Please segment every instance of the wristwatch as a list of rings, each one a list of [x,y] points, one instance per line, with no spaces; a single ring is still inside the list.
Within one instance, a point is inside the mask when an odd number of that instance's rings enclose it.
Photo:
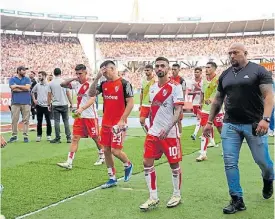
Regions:
[[[263,117],[263,121],[264,120],[269,123],[270,123],[270,117]]]

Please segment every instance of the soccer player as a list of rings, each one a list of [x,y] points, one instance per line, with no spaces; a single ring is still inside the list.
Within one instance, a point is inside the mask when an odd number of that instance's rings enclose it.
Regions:
[[[172,75],[171,79],[175,81],[181,85],[182,86],[183,94],[184,99],[185,97],[186,87],[186,83],[184,79],[183,78],[179,76],[180,69],[180,65],[178,64],[173,64],[172,67]],[[182,132],[182,126],[183,112],[181,112],[180,119],[178,122],[179,133],[181,134]]]
[[[194,80],[192,83],[192,91],[188,94],[191,95],[192,95],[193,112],[196,116],[197,117],[197,121],[196,126],[194,132],[191,136],[192,140],[196,140],[196,137],[199,130],[201,126],[200,125],[200,116],[198,115],[198,111],[201,107],[201,98],[202,80],[202,68],[198,67],[196,67],[194,71]]]
[[[217,66],[215,62],[208,62],[206,66],[206,80],[203,81],[202,96],[202,108],[199,114],[200,114],[201,122],[200,124],[203,129],[207,123],[211,107],[211,104],[215,96],[217,91],[218,81],[218,76],[215,72],[217,68]],[[211,145],[217,146],[216,145],[214,139],[214,131],[212,128],[211,134],[209,139],[204,136],[201,137],[201,149],[200,154],[196,159],[197,162],[203,161],[207,159],[206,152],[207,154],[207,148],[210,140]],[[220,112],[215,118],[214,123],[214,124],[220,132],[222,127],[223,113]]]
[[[127,81],[118,76],[118,73],[114,62],[110,60],[107,60],[100,65],[100,70],[95,79],[89,91],[90,96],[94,97],[98,94],[102,93],[103,98],[103,102],[104,112],[102,120],[102,126],[100,134],[100,144],[104,146],[105,161],[107,166],[108,171],[109,179],[106,183],[101,186],[102,189],[109,188],[117,185],[116,172],[114,165],[113,155],[119,159],[124,165],[125,170],[124,181],[128,182],[132,174],[133,169],[133,165],[128,158],[126,154],[122,151],[124,139],[126,134],[127,125],[127,119],[134,105],[132,85]],[[102,75],[108,80],[101,82],[100,86],[97,86],[98,82],[102,76]]]
[[[143,79],[142,82],[142,88],[140,96],[140,123],[142,127],[146,134],[148,131],[148,127],[145,122],[146,118],[150,117],[149,116],[150,109],[149,96],[149,90],[151,86],[151,85],[155,83],[155,80],[153,70],[153,66],[151,65],[146,65],[144,71],[146,75],[146,79]]]
[[[75,113],[76,117],[74,121],[73,128],[73,136],[72,141],[68,155],[67,161],[63,163],[57,163],[58,166],[68,169],[72,169],[73,160],[78,149],[79,140],[82,138],[92,137],[97,146],[98,150],[99,158],[93,165],[100,165],[104,163],[104,155],[102,147],[98,142],[98,118],[96,110],[94,105],[95,101],[95,97],[89,97],[88,92],[90,87],[90,83],[87,79],[87,74],[86,65],[80,64],[75,67],[76,77],[64,80],[60,85],[65,88],[74,89],[77,94],[77,109]]]
[[[154,166],[154,161],[160,158],[164,152],[170,165],[172,173],[172,179],[174,190],[172,197],[167,203],[167,207],[175,207],[181,202],[181,169],[179,163],[182,159],[182,153],[180,140],[180,136],[178,130],[178,122],[182,109],[182,105],[184,104],[183,91],[181,85],[170,79],[167,74],[169,69],[169,61],[163,57],[157,57],[155,64],[155,71],[158,77],[158,82],[151,86],[150,91],[150,100],[151,104],[150,117],[150,127],[144,143],[144,170],[146,182],[150,193],[150,197],[145,203],[140,206],[140,210],[147,210],[158,205],[159,201],[157,190],[157,185],[156,174]]]

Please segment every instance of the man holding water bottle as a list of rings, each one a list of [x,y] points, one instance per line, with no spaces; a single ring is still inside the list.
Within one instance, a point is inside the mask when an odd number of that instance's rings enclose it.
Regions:
[[[65,88],[74,89],[77,94],[77,109],[73,113],[74,122],[73,127],[73,134],[72,143],[71,143],[67,161],[62,163],[57,163],[58,166],[68,169],[72,169],[73,160],[77,151],[80,138],[85,138],[92,137],[97,146],[99,155],[98,160],[93,165],[100,165],[104,163],[104,155],[103,150],[101,146],[98,142],[98,116],[94,105],[95,101],[95,97],[90,97],[88,94],[90,84],[87,80],[87,74],[86,65],[80,64],[75,67],[76,77],[68,79],[63,81],[60,85]]]
[[[110,60],[101,63],[100,70],[90,88],[89,95],[95,98],[96,95],[102,93],[103,99],[104,113],[102,121],[102,126],[100,136],[100,142],[104,147],[104,151],[106,163],[108,171],[109,179],[101,188],[103,189],[112,187],[117,184],[117,180],[115,175],[116,171],[114,166],[114,162],[113,155],[119,159],[123,163],[125,172],[124,181],[129,181],[133,169],[133,165],[128,158],[125,152],[122,151],[124,138],[126,133],[127,125],[127,119],[134,105],[132,85],[127,81],[119,76],[114,62]],[[107,80],[102,82],[99,87],[97,86],[98,82],[103,75]]]

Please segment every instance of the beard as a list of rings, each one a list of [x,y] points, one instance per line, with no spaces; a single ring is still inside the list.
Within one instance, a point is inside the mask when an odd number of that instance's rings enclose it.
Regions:
[[[162,71],[158,71],[160,72],[157,72],[157,76],[160,78],[164,77],[166,74],[166,73]]]
[[[231,65],[234,67],[239,67],[239,63],[236,61],[231,61]]]

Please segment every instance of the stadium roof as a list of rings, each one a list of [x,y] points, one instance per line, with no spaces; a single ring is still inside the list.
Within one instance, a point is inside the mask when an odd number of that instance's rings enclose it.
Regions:
[[[222,34],[232,33],[255,32],[274,31],[274,19],[266,19],[250,20],[238,21],[216,22],[186,22],[164,23],[143,23],[145,22],[137,23],[113,22],[104,22],[88,20],[66,20],[64,19],[25,17],[13,15],[5,15],[1,14],[1,30],[11,30],[44,32],[65,33],[93,34],[102,35],[127,35],[131,34],[144,35],[184,35],[205,34],[224,33]]]

